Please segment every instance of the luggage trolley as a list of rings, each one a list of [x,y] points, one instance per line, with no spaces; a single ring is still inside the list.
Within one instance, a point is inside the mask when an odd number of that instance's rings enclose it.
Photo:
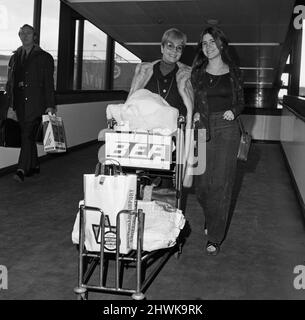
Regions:
[[[100,208],[84,206],[82,203],[79,208],[79,240],[78,251],[78,285],[74,290],[79,300],[88,300],[88,292],[98,292],[129,295],[135,300],[141,300],[145,298],[144,293],[170,256],[174,254],[177,259],[182,251],[182,241],[180,234],[176,240],[176,244],[170,248],[160,249],[148,252],[143,250],[143,240],[145,212],[141,209],[134,211],[123,210],[117,213],[116,222],[115,253],[105,252],[105,226],[107,222],[103,212]],[[159,170],[148,168],[139,168],[132,166],[121,166],[126,170],[131,171],[136,171],[138,184],[143,176],[161,176],[164,171],[164,177],[172,176],[174,183],[176,208],[181,209],[182,184],[183,174],[184,133],[185,125],[185,120],[183,116],[179,116],[177,125],[177,129],[174,135],[176,142],[176,158],[171,164],[168,170]],[[120,253],[120,227],[121,217],[125,214],[133,215],[137,222],[137,243],[136,250],[132,250],[127,254]],[[99,225],[101,232],[100,248],[99,252],[91,252],[86,250],[85,243],[85,213],[88,209],[89,213],[100,212],[100,221]],[[124,269],[129,267],[135,267],[136,271],[136,279],[134,288],[123,288],[123,279]],[[106,285],[109,261],[114,260],[115,266],[113,284],[115,285],[110,286]],[[89,283],[98,265],[99,267],[98,278],[94,284]],[[109,132],[115,132],[113,129],[114,121],[109,121],[108,126]],[[151,267],[150,273],[146,276],[147,267]]]

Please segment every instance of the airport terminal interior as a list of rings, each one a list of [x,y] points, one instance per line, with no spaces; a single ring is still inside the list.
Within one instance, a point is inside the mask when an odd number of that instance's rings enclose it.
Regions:
[[[220,26],[230,39],[229,46],[238,56],[244,80],[245,107],[241,117],[246,129],[253,137],[247,161],[238,161],[230,213],[230,223],[226,237],[217,256],[207,256],[205,248],[204,217],[193,187],[184,190],[186,226],[183,231],[183,244],[179,256],[175,253],[168,255],[150,280],[143,293],[148,300],[303,300],[305,296],[305,136],[305,37],[302,31],[302,22],[305,17],[305,4],[299,0],[166,0],[162,1],[126,0],[107,1],[103,0],[20,0],[12,2],[0,0],[0,12],[3,22],[0,26],[0,37],[5,39],[4,47],[0,46],[0,120],[5,118],[7,65],[12,52],[20,45],[18,30],[25,23],[32,25],[38,32],[41,47],[52,54],[55,64],[54,78],[57,113],[64,121],[67,150],[62,153],[45,153],[42,143],[38,145],[41,172],[18,183],[12,178],[17,166],[20,148],[0,147],[0,262],[2,277],[0,300],[76,300],[75,288],[79,288],[79,248],[72,242],[71,235],[80,200],[84,199],[83,174],[94,173],[102,143],[98,140],[99,132],[107,127],[106,108],[109,104],[121,104],[126,100],[136,65],[140,62],[161,59],[160,42],[165,30],[175,27],[186,32],[188,39],[180,61],[191,66],[200,34],[208,25]],[[92,290],[85,298],[99,300],[132,299],[130,294]],[[122,279],[123,287],[134,288],[138,274],[135,266],[126,266]],[[116,279],[114,258],[110,255],[106,284],[112,286]],[[99,280],[98,267],[91,275],[92,281]],[[160,249],[156,264],[167,250]],[[153,262],[146,272],[155,267]]]

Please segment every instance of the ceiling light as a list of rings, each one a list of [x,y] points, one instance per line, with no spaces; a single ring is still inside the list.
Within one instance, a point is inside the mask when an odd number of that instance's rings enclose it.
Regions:
[[[208,19],[206,20],[207,24],[214,25],[218,25],[219,24],[219,20],[215,19]]]

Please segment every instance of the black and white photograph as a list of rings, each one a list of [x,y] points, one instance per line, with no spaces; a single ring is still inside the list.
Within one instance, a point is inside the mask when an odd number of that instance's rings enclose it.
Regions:
[[[305,300],[305,34],[303,30],[305,2],[300,0],[0,0],[0,303],[16,301],[72,301],[75,318],[85,309],[90,312],[89,305],[78,305],[77,300],[95,300],[93,319],[194,317],[200,319],[216,319],[216,315],[241,316],[246,312],[259,315],[265,305],[269,311],[292,315],[284,301]]]

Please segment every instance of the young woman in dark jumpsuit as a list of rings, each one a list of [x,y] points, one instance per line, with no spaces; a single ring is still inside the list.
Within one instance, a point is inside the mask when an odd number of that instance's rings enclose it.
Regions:
[[[219,28],[209,26],[201,35],[196,56],[194,60],[191,79],[195,97],[194,116],[194,121],[198,120],[202,127],[206,129],[207,140],[206,145],[206,159],[200,159],[206,162],[206,168],[203,174],[195,176],[195,188],[198,200],[203,209],[205,217],[205,232],[207,236],[206,252],[210,255],[217,255],[225,235],[236,169],[238,148],[240,139],[239,127],[236,119],[242,111],[244,106],[243,89],[239,69],[229,54],[227,38]]]

